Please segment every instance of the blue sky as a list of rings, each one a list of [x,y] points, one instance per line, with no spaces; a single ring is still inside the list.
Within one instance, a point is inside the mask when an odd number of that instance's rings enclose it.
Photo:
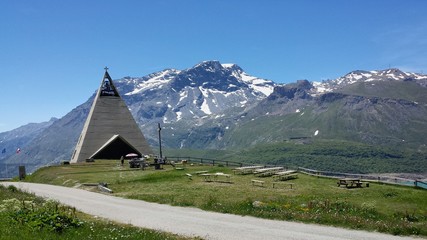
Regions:
[[[336,78],[354,70],[374,70],[395,67],[407,71],[427,73],[427,1],[421,0],[353,0],[298,0],[293,1],[277,0],[149,0],[122,1],[104,0],[2,0],[0,4],[0,72],[2,109],[0,120],[0,133],[28,123],[46,121],[53,117],[61,117],[88,99],[97,88],[101,80],[105,66],[109,67],[110,75],[115,79],[127,76],[137,77],[168,68],[187,69],[204,60],[218,60],[224,63],[236,63],[251,75],[272,80],[279,83],[293,82],[299,79],[314,81]]]

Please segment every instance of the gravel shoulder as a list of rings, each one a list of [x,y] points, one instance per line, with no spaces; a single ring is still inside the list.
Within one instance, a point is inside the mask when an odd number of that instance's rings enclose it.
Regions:
[[[19,182],[0,182],[3,186],[13,185],[25,191],[47,198],[56,200],[64,204],[74,207],[80,211],[96,216],[127,224],[131,224],[135,226],[159,230],[187,236],[199,236],[205,239],[225,239],[229,240],[238,239],[267,239],[271,240],[280,239],[301,240],[305,239],[316,240],[341,240],[345,239],[386,240],[421,239],[417,238],[395,236],[373,232],[351,230],[332,227],[283,221],[268,220],[245,216],[241,216],[204,211],[199,209],[187,207],[179,207],[121,198],[103,194],[72,188],[43,184]]]

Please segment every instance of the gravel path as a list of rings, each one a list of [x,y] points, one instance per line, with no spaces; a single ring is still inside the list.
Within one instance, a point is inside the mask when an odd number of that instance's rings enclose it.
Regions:
[[[229,240],[236,239],[266,239],[270,240],[281,239],[300,240],[304,239],[317,240],[332,240],[357,239],[374,240],[415,239],[408,237],[400,237],[372,232],[350,230],[324,226],[291,222],[260,219],[252,217],[215,213],[187,207],[178,207],[116,197],[84,190],[51,185],[19,182],[0,182],[3,186],[13,185],[25,191],[44,197],[56,200],[64,204],[74,207],[83,212],[115,221],[146,228],[155,229],[187,236],[199,236],[205,239],[225,239]]]

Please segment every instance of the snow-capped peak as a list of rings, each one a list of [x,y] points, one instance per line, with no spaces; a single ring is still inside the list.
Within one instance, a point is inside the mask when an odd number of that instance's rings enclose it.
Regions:
[[[269,80],[259,78],[248,74],[236,64],[230,63],[223,64],[218,61],[205,61],[183,70],[167,69],[139,78],[135,78],[127,77],[119,80],[117,85],[123,97],[128,99],[128,106],[132,113],[136,115],[140,115],[143,122],[154,121],[161,121],[165,123],[170,123],[178,121],[182,119],[193,119],[199,121],[210,118],[215,118],[219,116],[223,116],[225,111],[232,108],[241,109],[246,109],[271,94],[276,84]],[[141,105],[140,99],[145,99]]]
[[[220,64],[225,68],[234,68],[232,67],[236,66],[236,64],[230,63],[226,63],[224,64]]]
[[[427,80],[427,75],[417,74],[418,73],[404,72],[395,68],[381,70],[367,71],[359,70],[351,72],[342,77],[332,80],[325,81],[321,82],[313,82],[313,86],[316,88],[312,95],[317,95],[323,93],[329,92],[343,87],[349,85],[359,82],[382,81],[395,81],[418,80]],[[422,83],[419,84],[423,85]]]
[[[273,92],[275,84],[272,81],[252,76],[248,74],[236,64],[228,63],[226,64],[222,64],[223,67],[230,70],[231,71],[233,76],[242,81],[246,84],[248,84],[250,88],[257,92],[261,93],[265,96],[268,96]]]

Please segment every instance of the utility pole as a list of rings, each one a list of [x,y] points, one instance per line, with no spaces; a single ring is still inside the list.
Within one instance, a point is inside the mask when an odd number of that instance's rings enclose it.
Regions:
[[[159,155],[161,156],[159,156],[161,160],[163,160],[162,155],[162,150],[161,135],[161,128],[160,123],[158,123],[158,127],[159,141]]]

